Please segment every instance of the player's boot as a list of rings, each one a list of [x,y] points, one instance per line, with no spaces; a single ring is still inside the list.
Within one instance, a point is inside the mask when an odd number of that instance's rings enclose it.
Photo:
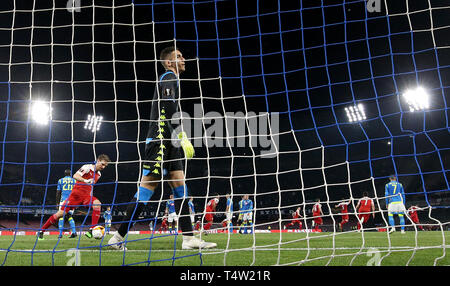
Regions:
[[[124,241],[122,236],[117,232],[109,239],[108,244],[108,245],[117,250],[125,250],[126,252],[127,248],[124,245]]]
[[[389,231],[388,232],[388,233],[392,233],[396,231],[395,227],[390,227]]]
[[[38,238],[39,240],[43,240],[44,239],[43,235],[45,234],[41,231],[39,231],[37,237],[38,235]]]
[[[70,236],[69,237],[69,238],[73,238],[77,237],[77,234],[74,232],[72,232]]]
[[[91,238],[93,237],[92,232],[92,228],[90,228],[85,234],[86,237]]]
[[[405,230],[402,229],[401,232],[401,234],[405,234]]]
[[[216,243],[209,242],[206,242],[198,238],[193,236],[189,237],[190,236],[184,236],[183,239],[182,248],[183,250],[194,249],[206,249],[218,247]]]

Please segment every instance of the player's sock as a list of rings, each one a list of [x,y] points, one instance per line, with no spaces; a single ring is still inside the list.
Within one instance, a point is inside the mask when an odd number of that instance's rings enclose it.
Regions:
[[[64,226],[64,217],[61,217],[58,221],[59,234],[62,235]]]
[[[233,225],[231,221],[230,222],[228,226],[228,230],[232,232],[233,232]]]
[[[46,230],[47,229],[57,221],[56,214],[53,215],[49,217],[49,218],[44,225],[43,224],[42,230]]]
[[[94,209],[93,207],[92,214],[92,218],[91,216],[92,222],[91,220],[92,224],[92,227],[96,226],[98,223],[100,216],[100,209],[99,207],[95,207]]]
[[[401,230],[404,230],[405,226],[405,222],[404,215],[402,214],[397,215],[399,216],[400,223],[401,227]]]
[[[72,233],[76,233],[75,221],[74,221],[73,217],[71,217],[67,220],[69,221],[70,228],[71,226]]]
[[[118,233],[123,237],[125,237],[134,222],[134,218],[139,216],[139,215],[143,208],[145,204],[144,203],[140,203],[136,201],[136,198],[132,198],[134,199],[128,204],[126,211],[126,216],[122,219],[123,223],[121,223],[120,228],[119,226]]]
[[[253,230],[252,227],[253,229],[252,225],[253,227],[252,221],[249,221],[249,226],[251,235],[253,232]]]
[[[178,226],[184,236],[193,236],[193,229],[191,224],[190,217],[188,202],[188,189],[187,185],[183,185],[172,189],[175,200],[174,199],[176,212],[179,213]]]
[[[247,234],[247,225],[246,221],[243,225],[243,230],[244,228],[243,233],[246,234]]]
[[[389,225],[393,227],[395,224],[395,223],[394,219],[393,214],[390,214],[388,215]]]

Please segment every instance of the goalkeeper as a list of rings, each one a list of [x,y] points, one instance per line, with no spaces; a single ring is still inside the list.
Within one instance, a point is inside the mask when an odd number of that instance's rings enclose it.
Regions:
[[[142,165],[143,169],[140,185],[131,202],[127,207],[126,215],[118,230],[108,243],[112,247],[119,250],[126,250],[123,244],[126,234],[147,203],[151,198],[161,179],[167,175],[174,199],[176,212],[179,213],[179,228],[183,234],[182,249],[207,248],[217,247],[215,243],[205,242],[193,236],[193,230],[189,215],[188,198],[188,188],[185,183],[185,179],[183,163],[185,158],[189,159],[194,156],[194,148],[183,131],[176,135],[180,141],[182,149],[174,145],[171,138],[174,129],[170,122],[173,116],[178,110],[180,94],[179,83],[179,75],[185,71],[185,60],[179,50],[172,46],[164,48],[161,52],[159,60],[165,69],[164,73],[160,76],[154,93],[151,110],[149,127],[146,140],[144,160]]]

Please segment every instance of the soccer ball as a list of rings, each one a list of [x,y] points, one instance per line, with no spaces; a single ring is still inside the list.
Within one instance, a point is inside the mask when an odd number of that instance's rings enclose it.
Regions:
[[[95,226],[92,230],[92,234],[95,239],[100,239],[104,236],[105,230],[106,229],[102,226]]]

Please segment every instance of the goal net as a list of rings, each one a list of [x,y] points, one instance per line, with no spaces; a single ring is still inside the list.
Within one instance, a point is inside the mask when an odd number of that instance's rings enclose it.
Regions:
[[[450,75],[450,4],[445,0],[265,1],[210,0],[196,1],[109,0],[27,1],[3,0],[0,4],[0,258],[2,265],[223,265],[231,266],[286,265],[449,265],[448,245],[449,169],[450,144],[448,110]],[[171,189],[165,176],[151,199],[132,223],[125,241],[127,251],[114,250],[107,242],[124,220],[126,208],[139,187],[147,133],[154,90],[164,72],[158,54],[166,46],[176,46],[186,59],[186,71],[179,77],[179,111],[171,122],[177,131],[184,131],[195,148],[195,157],[184,161],[186,183],[195,208],[193,232],[202,240],[218,243],[215,249],[181,250],[182,235],[177,226],[164,220]],[[83,236],[91,226],[92,205],[81,205],[73,214],[78,236],[70,239],[71,228],[66,220],[61,231],[56,224],[47,229],[42,241],[35,235],[58,209],[57,184],[67,168],[73,175],[82,165],[93,164],[99,154],[107,154],[112,160],[94,188],[94,195],[102,202],[100,225],[107,227],[105,236],[97,240]],[[409,211],[404,217],[404,226],[395,215],[396,232],[391,232],[385,189],[391,174],[404,186],[404,207],[418,206],[417,219]],[[217,195],[219,199],[211,226],[205,229],[208,202]],[[242,218],[245,195],[252,203],[251,218]],[[233,203],[231,224],[227,224],[227,194]],[[373,206],[365,217],[359,207],[371,201]],[[110,228],[103,215],[109,206],[112,220]],[[322,212],[313,212],[318,202]]]

